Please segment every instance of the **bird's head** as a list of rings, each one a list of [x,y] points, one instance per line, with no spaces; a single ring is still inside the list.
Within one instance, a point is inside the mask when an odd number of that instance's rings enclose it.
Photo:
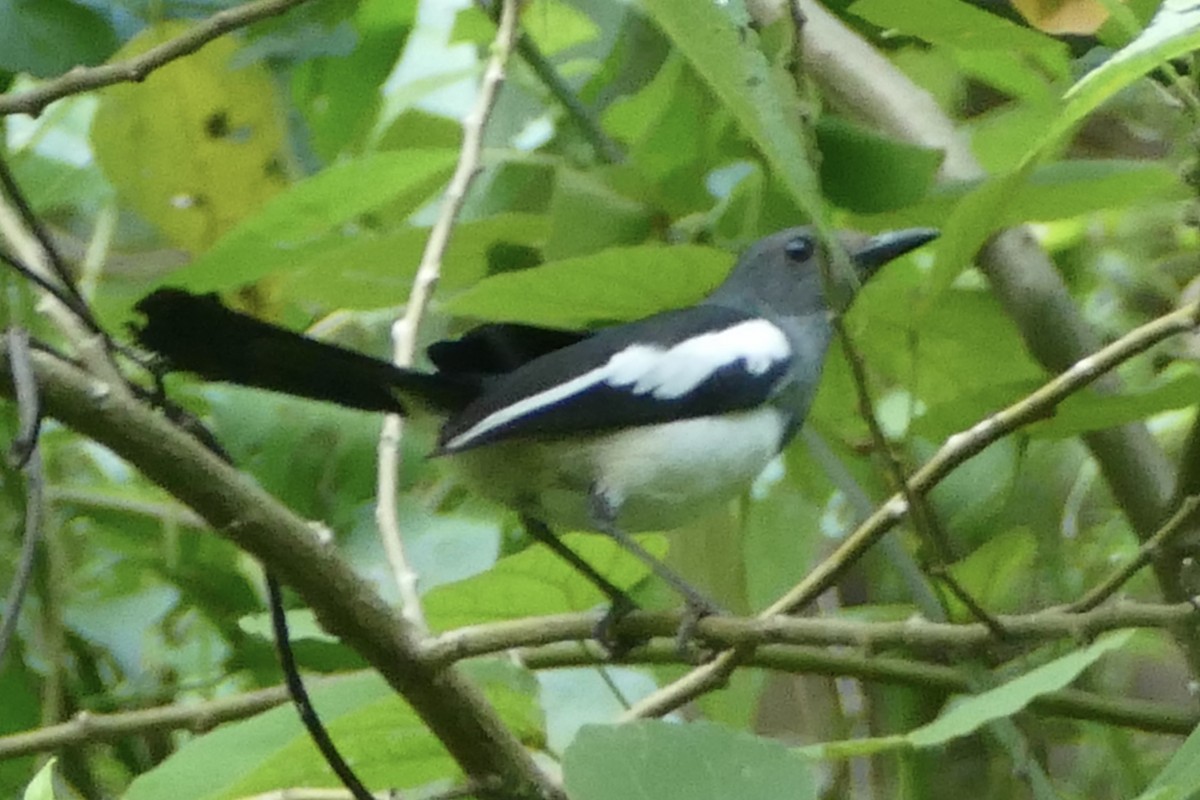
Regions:
[[[826,312],[831,307],[845,309],[858,288],[884,265],[936,238],[939,232],[930,228],[911,228],[870,235],[853,232],[840,232],[836,235],[849,258],[852,275],[837,264],[821,243],[814,228],[806,226],[787,229],[759,240],[745,250],[727,279],[711,296],[710,302],[753,308],[765,308],[787,316],[802,316]],[[831,292],[832,304],[826,298],[827,288]]]

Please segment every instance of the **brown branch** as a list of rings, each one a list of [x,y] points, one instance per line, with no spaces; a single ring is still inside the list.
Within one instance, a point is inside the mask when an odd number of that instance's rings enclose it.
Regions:
[[[965,431],[952,435],[932,458],[915,473],[909,482],[909,492],[922,497],[962,463],[1020,427],[1044,417],[1062,400],[1090,384],[1122,363],[1169,336],[1190,330],[1200,323],[1200,303],[1192,303],[1141,326],[1103,349],[1078,361],[1064,372],[1021,400]],[[908,514],[909,508],[902,495],[896,494],[879,508],[826,559],[816,566],[799,584],[760,614],[762,618],[797,612],[831,586],[878,540]],[[657,716],[668,712],[722,683],[746,654],[744,647],[726,653],[645,699],[629,712],[630,717]]]
[[[280,15],[308,0],[258,0],[237,7],[221,11],[196,24],[184,34],[154,47],[138,56],[122,61],[89,68],[77,67],[30,90],[14,94],[0,95],[0,116],[21,113],[37,116],[52,102],[60,98],[123,82],[140,82],[155,70],[177,59],[195,52],[211,41],[227,33],[263,19]]]
[[[423,661],[414,632],[361,577],[314,535],[306,522],[164,418],[141,403],[115,393],[97,394],[94,377],[47,353],[34,352],[32,361],[46,412],[74,430],[110,448],[205,519],[212,528],[255,557],[297,591],[326,629],[362,656],[407,701],[471,779],[490,787],[495,780],[504,788],[480,796],[562,798],[561,788],[537,768],[530,756],[474,686],[453,669],[443,669]],[[8,353],[0,350],[0,376],[9,374]],[[12,384],[6,379],[0,382],[0,394],[12,397]]]

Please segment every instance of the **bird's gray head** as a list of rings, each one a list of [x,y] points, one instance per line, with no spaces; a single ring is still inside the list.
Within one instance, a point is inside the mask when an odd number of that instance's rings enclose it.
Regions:
[[[938,231],[928,228],[915,228],[870,235],[853,232],[839,232],[838,237],[849,258],[854,274],[848,275],[828,258],[814,229],[806,226],[788,229],[759,240],[744,252],[727,279],[709,298],[707,302],[791,317],[822,314],[831,307],[845,309],[859,286],[887,263],[936,238]],[[832,303],[826,301],[826,287],[832,292]]]

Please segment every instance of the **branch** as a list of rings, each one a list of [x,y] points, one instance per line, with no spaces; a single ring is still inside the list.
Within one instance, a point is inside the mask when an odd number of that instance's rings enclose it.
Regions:
[[[896,658],[830,652],[824,649],[773,645],[758,649],[745,661],[747,665],[790,673],[853,677],[874,682],[909,686],[947,694],[970,694],[978,691],[975,676],[954,668]],[[1039,713],[1130,727],[1147,731],[1183,736],[1190,734],[1200,722],[1200,716],[1193,711],[1181,709],[1177,703],[1167,704],[1131,699],[1107,697],[1084,691],[1067,689],[1040,695],[1031,701],[1028,707]],[[585,649],[577,643],[562,643],[517,653],[523,663],[531,669],[544,669],[587,666],[605,662],[605,655],[591,644]],[[677,664],[678,656],[673,643],[664,641],[633,652],[625,663],[658,664]]]
[[[1092,383],[1125,361],[1171,335],[1191,330],[1200,322],[1200,302],[1195,302],[1160,317],[1138,328],[1099,351],[1084,358],[1028,396],[965,431],[952,435],[930,460],[913,474],[907,490],[915,496],[924,496],[954,469],[992,444],[1022,426],[1045,417],[1066,397]],[[834,584],[871,546],[908,514],[910,508],[900,493],[882,505],[827,558],[819,564],[795,587],[760,614],[761,618],[797,612]],[[630,710],[628,717],[655,716],[664,714],[716,686],[720,685],[747,654],[745,648],[725,653],[647,698]]]
[[[404,316],[392,326],[394,364],[411,367],[415,356],[418,329],[439,280],[442,260],[471,185],[480,168],[484,129],[495,104],[519,30],[518,24],[520,0],[503,0],[500,22],[475,105],[463,122],[463,141],[456,169],[446,190],[438,217],[433,226],[414,279]],[[400,464],[400,444],[403,433],[403,419],[392,413],[385,418],[379,444],[376,516],[381,538],[399,588],[406,617],[421,629],[426,628],[417,590],[417,577],[405,556],[396,507]]]
[[[537,768],[529,754],[470,683],[455,671],[424,663],[412,630],[351,568],[315,536],[307,523],[153,410],[123,395],[97,395],[93,378],[75,366],[46,353],[34,351],[32,361],[46,412],[76,431],[110,448],[200,515],[214,529],[260,561],[299,593],[326,629],[356,651],[404,697],[470,778],[490,787],[495,779],[504,787],[489,796],[562,798],[561,789]],[[0,375],[9,375],[9,356],[6,349],[0,352]],[[12,384],[5,378],[0,384],[0,395],[12,397]]]
[[[17,626],[33,572],[39,544],[43,536],[45,512],[45,475],[38,438],[41,419],[40,403],[30,361],[29,334],[23,328],[12,327],[7,332],[7,344],[12,354],[11,375],[18,406],[19,427],[9,454],[10,461],[25,474],[25,491],[24,526],[21,548],[13,573],[12,583],[6,595],[0,629],[0,672],[3,671],[6,653]]]
[[[697,642],[711,647],[728,647],[751,641],[764,645],[745,663],[792,673],[812,672],[851,676],[883,682],[927,686],[957,692],[971,691],[970,678],[940,665],[873,655],[883,649],[898,648],[941,656],[995,642],[984,623],[955,625],[915,619],[901,622],[870,622],[846,619],[776,617],[768,620],[709,616],[696,625]],[[188,730],[200,734],[226,722],[246,718],[288,701],[286,687],[277,686],[215,701],[108,714],[83,713],[67,723],[0,737],[0,760],[157,731]],[[592,646],[595,614],[582,613],[520,619],[453,630],[423,643],[420,657],[436,666],[513,650],[521,664],[536,669],[609,663],[610,655]],[[1129,628],[1164,629],[1191,623],[1196,611],[1189,603],[1170,605],[1123,603],[1081,614],[1053,610],[999,618],[1012,640],[1033,645],[1068,638],[1085,641],[1109,631]],[[1197,721],[1193,712],[1135,700],[1111,704],[1089,693],[1067,691],[1041,698],[1044,712],[1104,721],[1145,729],[1185,734]],[[625,662],[683,664],[673,641],[681,618],[674,612],[650,613],[638,611],[620,620],[620,633],[661,639],[630,651]],[[819,652],[815,647],[851,646],[865,651],[860,655]]]
[[[0,760],[81,745],[115,741],[124,737],[156,732],[186,730],[196,733],[206,732],[224,723],[246,718],[287,702],[289,698],[286,687],[276,686],[223,699],[186,705],[178,704],[134,711],[105,714],[79,713],[69,722],[0,737]]]
[[[895,622],[871,622],[852,619],[776,616],[768,618],[705,617],[696,624],[694,634],[698,645],[715,649],[769,645],[847,647],[859,648],[870,654],[894,649],[939,659],[955,654],[966,654],[998,643],[986,622],[959,624],[932,622],[917,618]],[[1022,645],[1030,647],[1067,639],[1083,643],[1109,631],[1133,628],[1167,630],[1194,623],[1197,611],[1191,603],[1168,605],[1129,602],[1081,613],[1053,609],[1025,615],[1007,615],[996,618],[1008,634],[1003,646]],[[512,650],[591,640],[596,622],[595,614],[581,613],[521,619],[462,628],[433,637],[422,644],[422,658],[434,664],[446,664]],[[631,640],[655,638],[672,642],[681,621],[681,612],[635,612],[621,619],[613,632]],[[639,646],[629,650],[635,660],[642,651]],[[674,663],[687,663],[678,653]]]
[[[211,41],[227,33],[263,19],[280,15],[308,0],[260,0],[222,11],[198,23],[182,35],[157,46],[136,57],[119,62],[88,68],[78,67],[31,90],[15,94],[0,95],[0,117],[16,113],[24,113],[36,117],[52,102],[60,98],[124,82],[140,82],[155,70],[177,59],[195,52]]]

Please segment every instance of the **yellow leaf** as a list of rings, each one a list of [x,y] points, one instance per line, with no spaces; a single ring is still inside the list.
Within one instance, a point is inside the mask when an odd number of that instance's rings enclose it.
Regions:
[[[1012,0],[1013,4],[1030,25],[1051,34],[1072,34],[1085,35],[1095,33],[1108,18],[1108,11],[1100,0]]]
[[[231,37],[224,37],[156,71],[140,84],[122,84],[103,89],[91,136],[97,161],[124,201],[159,229],[165,238],[194,254],[203,251],[287,184],[284,166],[285,127],[270,76],[262,64],[236,65],[239,44]],[[176,22],[150,26],[127,44],[113,59],[130,58],[186,31],[185,24]]]

